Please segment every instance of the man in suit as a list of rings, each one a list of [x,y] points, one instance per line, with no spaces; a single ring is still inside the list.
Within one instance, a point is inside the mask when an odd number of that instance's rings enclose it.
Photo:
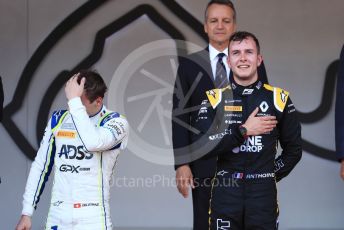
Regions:
[[[204,156],[206,151],[211,154],[212,147],[200,137],[211,132],[218,125],[212,110],[206,110],[209,105],[205,92],[211,89],[225,87],[228,83],[231,74],[227,62],[229,38],[236,28],[236,12],[233,3],[229,0],[213,0],[208,3],[205,13],[204,29],[208,36],[209,40],[209,46],[200,52],[194,53],[185,58],[180,58],[179,67],[177,73],[173,98],[172,131],[172,135],[175,161],[176,177],[178,190],[185,198],[188,197],[190,186],[192,190],[194,220],[193,225],[195,230],[203,230],[208,229],[208,215],[211,186],[211,179],[214,175],[216,170],[216,157],[212,157]],[[266,74],[264,64],[258,70],[258,74],[263,83],[267,82]]]
[[[337,87],[336,98],[335,119],[335,123],[336,145],[336,154],[338,159],[341,163],[340,174],[341,177],[344,181],[344,105],[343,101],[344,95],[344,44],[341,51],[337,79]]]
[[[1,76],[0,77],[0,122],[2,121],[3,113],[3,109],[4,95],[2,83]]]

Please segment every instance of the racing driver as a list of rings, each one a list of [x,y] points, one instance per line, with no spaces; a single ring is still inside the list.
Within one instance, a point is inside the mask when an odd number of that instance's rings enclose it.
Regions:
[[[212,182],[212,195],[210,200],[209,223],[211,230],[223,229],[244,230],[252,229],[269,230],[278,229],[278,212],[276,182],[287,176],[299,161],[302,155],[301,138],[301,127],[297,117],[296,111],[287,91],[263,83],[258,79],[257,68],[262,60],[259,43],[255,35],[247,32],[236,32],[230,37],[228,63],[233,73],[230,86],[223,89],[216,89],[206,92],[212,108],[221,110],[221,122],[226,128],[220,133],[208,136],[210,140],[219,141],[216,147],[216,151],[218,155],[217,171]],[[271,127],[267,126],[265,132],[255,132],[250,124],[251,117],[275,117],[277,121],[276,127],[271,122]],[[276,159],[278,140],[283,150]]]
[[[97,229],[112,230],[109,201],[110,197],[110,182],[119,152],[125,148],[128,136],[128,125],[126,119],[118,113],[110,111],[103,105],[103,99],[107,88],[101,76],[96,71],[83,70],[71,77],[66,83],[65,92],[68,102],[69,110],[63,110],[55,111],[49,121],[35,159],[31,167],[24,195],[22,214],[16,230],[31,230],[31,217],[36,207],[52,169],[54,168],[54,179],[50,207],[45,229],[54,230],[68,229],[79,230],[93,230]]]

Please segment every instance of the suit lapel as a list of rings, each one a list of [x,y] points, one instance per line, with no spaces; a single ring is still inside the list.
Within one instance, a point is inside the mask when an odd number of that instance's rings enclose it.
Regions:
[[[210,80],[210,81],[212,84],[213,88],[215,88],[214,82],[213,78],[214,79],[213,73],[212,71],[210,58],[209,53],[209,49],[207,46],[205,49],[201,51],[201,55],[203,60],[207,60],[206,61],[203,66],[204,66],[204,67],[208,74],[207,75]]]

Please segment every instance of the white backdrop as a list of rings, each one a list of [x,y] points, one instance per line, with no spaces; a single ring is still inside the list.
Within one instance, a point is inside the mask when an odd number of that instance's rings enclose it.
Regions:
[[[61,71],[74,69],[79,65],[89,65],[101,72],[110,88],[107,100],[109,107],[127,115],[132,131],[129,148],[120,155],[112,190],[112,217],[115,227],[142,227],[155,228],[171,227],[190,228],[192,224],[191,198],[183,199],[173,186],[174,170],[170,164],[172,157],[169,113],[171,109],[170,92],[174,80],[177,63],[175,42],[171,37],[183,38],[192,43],[178,49],[181,54],[202,48],[207,44],[192,25],[191,16],[201,22],[207,0],[179,0],[175,2],[183,8],[188,16],[177,11],[164,1],[152,0],[112,0],[89,9],[89,14],[82,17],[74,12],[88,1],[76,0],[25,0],[0,0],[0,74],[3,79],[6,107],[11,103],[19,109],[9,115],[30,145],[37,149],[39,141],[36,137],[36,124],[42,100],[48,88]],[[264,0],[234,1],[237,9],[239,30],[247,30],[256,34],[260,41],[270,83],[288,90],[298,110],[306,114],[320,106],[326,71],[329,65],[338,58],[344,39],[344,2],[340,0],[292,0],[286,1]],[[344,183],[339,177],[339,163],[326,160],[304,151],[302,160],[291,175],[278,184],[280,209],[280,229],[344,229],[343,222],[344,201],[343,197]],[[13,229],[20,215],[22,196],[31,161],[19,147],[24,142],[9,135],[8,129],[0,125],[1,160],[0,165],[0,229]],[[330,150],[334,151],[334,99],[329,98],[331,109],[324,117],[315,123],[303,124],[303,139]],[[51,178],[33,218],[34,229],[40,229],[44,224],[49,205]],[[57,95],[52,96],[51,107],[43,106],[48,111],[66,107],[66,101],[59,84],[53,85]],[[103,48],[95,37],[98,31],[106,27]],[[32,77],[27,83],[21,85],[19,80]],[[17,94],[23,96],[23,101],[14,96],[17,88]],[[35,54],[42,58],[32,63]],[[48,50],[41,45],[53,44]],[[24,68],[35,69],[32,74]],[[75,19],[67,20],[72,14]],[[57,28],[62,25],[61,34]],[[47,117],[40,122],[45,124]],[[154,95],[146,94],[154,91]],[[21,90],[27,86],[27,91]]]

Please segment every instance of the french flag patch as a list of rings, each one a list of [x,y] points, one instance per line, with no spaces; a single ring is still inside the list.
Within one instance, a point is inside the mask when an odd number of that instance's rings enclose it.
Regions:
[[[242,179],[244,175],[243,173],[235,173],[231,176],[235,179]]]

